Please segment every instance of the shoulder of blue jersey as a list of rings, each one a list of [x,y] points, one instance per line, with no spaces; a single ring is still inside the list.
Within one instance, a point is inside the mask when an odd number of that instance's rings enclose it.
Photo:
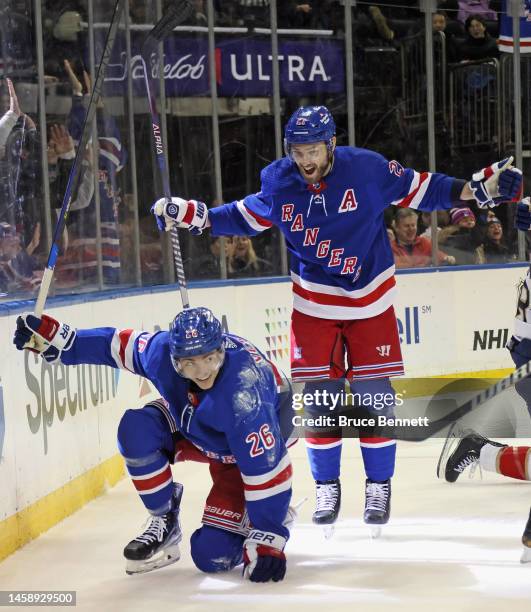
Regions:
[[[298,177],[298,170],[294,163],[286,157],[284,157],[273,162],[264,168],[261,172],[261,186],[263,195],[273,195],[283,189],[292,185],[294,180]]]
[[[336,149],[336,155],[340,160],[357,164],[362,166],[369,167],[375,164],[387,163],[387,160],[380,154],[371,150],[358,147],[342,146],[338,146]]]
[[[150,365],[154,365],[155,363],[159,363],[164,359],[168,359],[170,354],[169,347],[169,336],[168,332],[162,331],[158,331],[158,332],[142,334],[138,339],[137,344],[137,351],[139,355],[143,357],[143,361]]]

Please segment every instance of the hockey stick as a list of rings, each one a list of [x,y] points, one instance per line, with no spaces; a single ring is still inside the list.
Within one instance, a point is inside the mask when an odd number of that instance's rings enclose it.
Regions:
[[[42,279],[34,310],[35,316],[40,318],[48,295],[55,267],[59,253],[59,244],[67,219],[72,200],[74,189],[77,185],[81,169],[81,165],[91,133],[91,127],[101,95],[105,72],[108,64],[125,4],[125,0],[117,0],[111,21],[97,74],[82,127],[81,137],[77,149],[73,165],[70,172],[59,216],[53,234],[52,244]]]
[[[156,104],[156,94],[154,87],[153,80],[149,78],[146,59],[156,45],[176,27],[190,17],[193,11],[191,3],[187,0],[178,0],[167,12],[148,35],[143,43],[141,51],[141,59],[143,64],[145,85],[150,109],[152,128],[152,146],[163,194],[167,201],[171,201],[171,194],[168,167],[166,163],[165,150],[162,134],[160,119]],[[182,303],[185,309],[190,307],[177,227],[173,226],[170,233],[171,237],[173,257]]]
[[[492,385],[461,405],[457,407],[443,417],[429,423],[426,427],[418,428],[420,435],[408,436],[400,435],[399,431],[395,429],[395,436],[397,439],[422,442],[433,436],[445,427],[449,425],[454,425],[457,420],[465,416],[480,406],[498,395],[503,391],[513,386],[518,382],[526,378],[531,375],[531,361],[529,361],[518,368],[511,374]],[[452,434],[450,430],[448,437]]]

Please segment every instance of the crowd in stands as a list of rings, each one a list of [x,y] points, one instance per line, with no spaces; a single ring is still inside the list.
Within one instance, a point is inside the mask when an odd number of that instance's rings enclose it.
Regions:
[[[438,244],[437,261],[438,265],[502,264],[516,260],[517,252],[515,241],[507,241],[502,222],[493,210],[474,212],[471,208],[463,206],[437,212],[437,239]],[[430,213],[418,213],[411,209],[399,209],[387,217],[388,232],[397,268],[427,267],[432,264],[432,230]]]
[[[444,32],[447,38],[448,58],[450,62],[470,61],[500,56],[496,42],[499,29],[497,16],[501,9],[501,0],[441,0],[433,17],[433,30],[439,32]],[[353,3],[352,16],[354,44],[360,47],[389,45],[396,46],[403,39],[424,29],[424,14],[420,11],[418,0],[387,0],[383,3],[359,2]],[[340,0],[287,0],[278,3],[278,23],[280,28],[299,29],[316,29],[331,30],[340,35],[344,29],[344,3]],[[215,3],[217,24],[226,26],[269,27],[270,23],[269,0],[219,0]],[[206,24],[206,13],[205,0],[195,0],[196,13],[191,22],[197,25]]]
[[[38,134],[36,113],[25,113],[18,102],[16,87],[25,79],[14,74],[15,84],[6,77],[0,85],[0,296],[34,293],[39,283],[50,246],[44,238],[45,221],[42,200],[41,138],[46,140],[49,196],[52,210],[51,228],[55,225],[79,141],[91,81],[87,73],[86,0],[68,0],[63,3],[43,2],[44,69],[46,87],[56,95],[72,99],[68,115],[47,108],[46,135]],[[68,223],[62,237],[55,281],[58,288],[73,290],[98,284],[98,266],[105,286],[115,285],[131,278],[134,224],[123,212],[131,198],[121,173],[128,162],[127,145],[121,141],[125,126],[119,126],[102,103],[97,112],[98,160],[89,146],[83,154],[81,177],[72,201]],[[514,231],[505,219],[465,207],[438,213],[438,265],[459,265],[508,262],[516,258]],[[441,0],[432,22],[434,32],[445,32],[448,62],[464,62],[499,56],[496,40],[500,5],[489,0]],[[424,30],[424,15],[413,0],[388,0],[382,5],[359,2],[352,7],[354,40],[357,46],[395,46]],[[396,211],[387,227],[398,268],[432,265],[431,216],[406,209]],[[344,28],[344,3],[340,0],[286,0],[278,3],[278,27],[294,29],[328,29],[341,36]],[[223,239],[227,278],[264,277],[281,272],[273,262],[273,242],[237,236]],[[218,0],[214,3],[216,25],[256,28],[270,26],[269,0]],[[139,223],[141,272],[143,283],[161,283],[163,253],[160,238],[146,210]],[[185,266],[190,279],[213,279],[221,277],[221,240],[204,237],[194,243],[193,252],[185,252]],[[129,0],[131,22],[140,24],[153,22],[154,6],[144,0]],[[193,0],[194,13],[187,24],[207,26],[206,0]]]

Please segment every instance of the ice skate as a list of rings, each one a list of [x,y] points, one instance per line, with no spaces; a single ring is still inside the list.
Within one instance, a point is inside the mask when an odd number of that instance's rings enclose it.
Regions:
[[[177,562],[180,558],[179,544],[182,538],[182,533],[179,518],[179,510],[183,489],[182,484],[176,483],[173,498],[173,507],[169,512],[161,516],[150,516],[147,529],[124,548],[124,555],[127,560],[125,572],[129,575],[148,572],[168,565]]]
[[[521,558],[521,564],[531,563],[531,509],[530,513],[522,538],[523,550]]]
[[[383,482],[377,482],[370,479],[366,479],[364,521],[370,528],[372,538],[378,538],[381,534],[381,526],[387,523],[390,517],[391,487],[391,479]]]
[[[324,481],[316,481],[316,509],[311,520],[316,524],[323,526],[325,538],[329,539],[333,535],[334,529],[334,524],[336,521],[340,510],[341,502],[341,487],[339,479]]]
[[[481,449],[486,443],[501,447],[505,445],[487,439],[470,430],[467,432],[462,432],[463,437],[460,439],[454,436],[451,443],[444,447],[439,462],[437,472],[439,479],[444,475],[445,480],[451,483],[455,482],[468,466],[471,468],[470,473],[470,477],[472,477],[479,462]],[[451,440],[449,436],[447,443]]]

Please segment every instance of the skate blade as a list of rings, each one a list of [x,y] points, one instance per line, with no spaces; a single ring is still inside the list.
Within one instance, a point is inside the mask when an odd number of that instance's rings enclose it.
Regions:
[[[527,547],[524,547],[520,561],[523,564],[531,563],[531,548]]]
[[[378,525],[373,525],[375,526],[369,526],[370,532],[370,538],[374,540],[380,538],[382,534],[382,526]]]
[[[326,524],[322,526],[322,528],[324,537],[327,541],[333,537],[335,530],[335,524]]]
[[[126,574],[131,575],[149,572],[161,568],[179,561],[180,557],[180,552],[178,544],[176,543],[161,551],[149,559],[141,561],[142,560],[127,560],[126,567]]]
[[[437,468],[437,477],[440,479],[445,480],[445,467],[448,459],[459,442],[464,433],[464,431],[459,427],[457,423],[454,423],[449,430],[438,461]]]

